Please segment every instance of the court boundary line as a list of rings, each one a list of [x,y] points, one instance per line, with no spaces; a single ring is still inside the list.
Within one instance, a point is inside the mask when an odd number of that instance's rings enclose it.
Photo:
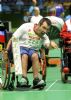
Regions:
[[[49,91],[55,91],[53,92],[58,91],[56,92],[61,91],[67,91],[71,92],[71,90],[51,90],[53,89],[50,90],[50,89],[59,79],[55,80],[45,91],[45,92]]]
[[[50,91],[55,91],[53,92],[57,91],[60,92],[61,91],[65,91],[69,92],[67,91],[71,92],[71,90],[47,90]]]
[[[56,80],[45,90],[46,92],[50,90],[49,89],[58,81],[58,79]]]

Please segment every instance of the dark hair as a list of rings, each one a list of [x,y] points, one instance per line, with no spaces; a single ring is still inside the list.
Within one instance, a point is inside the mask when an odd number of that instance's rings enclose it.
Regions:
[[[71,4],[69,7],[69,12],[71,16]]]
[[[45,22],[50,26],[51,25],[51,21],[47,18],[42,18],[39,22],[40,25],[44,24],[42,23]]]

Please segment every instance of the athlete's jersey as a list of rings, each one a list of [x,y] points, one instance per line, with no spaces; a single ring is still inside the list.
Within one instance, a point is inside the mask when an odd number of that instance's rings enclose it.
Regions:
[[[71,19],[69,19],[66,21],[65,22],[62,29],[60,33],[60,36],[65,39],[66,38],[71,39]]]
[[[49,47],[50,41],[47,35],[45,34],[42,38],[42,39],[37,35],[35,33],[33,29],[34,28],[34,24],[32,23],[26,23],[22,25],[21,25],[13,35],[15,38],[19,38],[20,42],[20,44],[18,45],[29,48],[34,48],[35,50],[39,50],[43,44],[45,47],[46,42],[47,43]]]

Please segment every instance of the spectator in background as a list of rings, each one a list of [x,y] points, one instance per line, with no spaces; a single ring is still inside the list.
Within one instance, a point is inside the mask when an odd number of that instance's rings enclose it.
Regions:
[[[64,16],[64,9],[63,4],[59,3],[57,3],[55,7],[56,9],[56,16],[59,17],[63,18]]]
[[[32,2],[36,4],[37,6],[38,4],[39,9],[43,9],[43,4],[45,0],[32,0]]]
[[[32,0],[33,3],[37,4],[37,0]]]
[[[36,0],[38,1],[38,5],[40,10],[43,10],[44,6],[44,4],[45,0]]]
[[[16,5],[18,11],[19,11],[23,10],[24,6],[24,2],[21,0],[17,0]]]
[[[37,4],[37,2],[32,2],[32,3],[29,8],[29,10],[28,10],[31,16],[34,15],[33,12],[34,8]]]
[[[69,11],[68,15],[65,17],[65,21],[71,18],[71,4],[67,10],[68,11]]]
[[[56,16],[56,11],[55,7],[52,7],[50,10],[50,16]]]
[[[1,11],[4,12],[11,12],[11,9],[6,3],[2,3],[1,6]]]
[[[56,16],[56,12],[55,3],[53,1],[47,2],[47,0],[44,4],[43,3],[44,7],[45,16],[53,16],[51,15]],[[43,14],[43,16],[44,16],[44,15]]]
[[[26,23],[30,21],[30,13],[28,11],[24,11],[24,15],[23,19],[24,23]]]
[[[39,21],[44,17],[40,15],[40,9],[38,7],[34,7],[34,14],[31,18],[30,20],[33,24],[34,23],[38,24],[39,22]]]

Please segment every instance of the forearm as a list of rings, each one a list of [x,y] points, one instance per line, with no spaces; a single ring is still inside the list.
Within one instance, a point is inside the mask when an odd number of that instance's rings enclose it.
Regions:
[[[51,40],[50,43],[50,47],[55,48],[53,49],[58,48],[58,46],[56,42]]]
[[[52,48],[58,48],[58,46],[55,42],[51,40],[49,45],[47,44],[44,46],[49,49]]]
[[[12,37],[8,42],[7,46],[6,47],[7,52],[10,48],[12,44]]]

